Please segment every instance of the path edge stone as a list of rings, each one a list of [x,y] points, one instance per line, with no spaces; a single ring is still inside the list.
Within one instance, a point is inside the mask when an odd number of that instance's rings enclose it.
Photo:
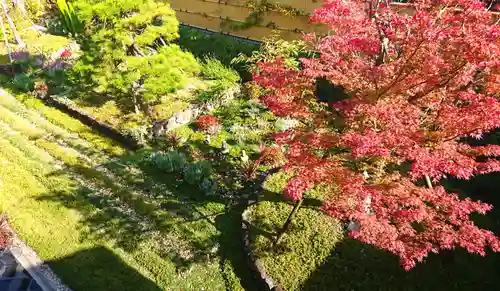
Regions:
[[[6,229],[10,231],[13,235],[9,249],[11,253],[21,266],[26,270],[42,289],[44,291],[73,291],[63,283],[57,275],[53,272],[49,266],[42,261],[35,251],[20,239],[15,231],[7,223]]]
[[[247,254],[248,260],[249,265],[252,270],[258,273],[260,282],[266,287],[266,291],[280,291],[284,290],[279,284],[266,273],[264,266],[261,262],[253,253],[251,249],[251,243],[249,231],[250,231],[251,222],[248,216],[250,211],[249,206],[259,202],[252,201],[248,201],[246,208],[243,212],[241,216],[242,224],[241,224],[243,236],[244,247]]]

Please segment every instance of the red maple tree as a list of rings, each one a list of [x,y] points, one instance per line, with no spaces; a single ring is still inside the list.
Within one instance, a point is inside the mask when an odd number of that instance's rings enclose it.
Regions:
[[[409,270],[431,253],[460,246],[472,253],[484,255],[487,248],[500,252],[500,239],[490,231],[478,228],[468,216],[474,212],[485,214],[493,206],[448,192],[437,183],[445,177],[468,179],[475,175],[500,171],[500,145],[472,146],[459,140],[467,137],[480,138],[486,133],[500,126],[500,104],[497,99],[500,86],[500,28],[480,0],[415,0],[403,12],[381,0],[327,0],[323,7],[314,12],[311,21],[327,24],[332,32],[327,36],[306,35],[318,56],[301,59],[301,70],[288,68],[281,59],[259,64],[254,80],[268,91],[262,100],[276,115],[299,118],[304,125],[273,135],[278,144],[286,146],[288,163],[283,170],[293,169],[297,174],[287,185],[283,194],[287,197],[301,202],[303,194],[319,183],[330,183],[337,186],[322,208],[326,213],[342,220],[355,222],[356,228],[351,228],[349,234],[355,238],[398,255],[405,269]],[[317,78],[324,78],[343,89],[349,97],[338,101],[319,102],[315,93]],[[420,181],[427,181],[425,188]]]

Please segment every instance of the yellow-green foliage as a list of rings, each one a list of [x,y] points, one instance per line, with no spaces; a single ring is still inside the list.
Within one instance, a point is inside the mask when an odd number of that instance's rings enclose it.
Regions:
[[[153,106],[150,108],[151,116],[153,119],[158,120],[164,120],[168,119],[173,116],[173,114],[184,110],[188,108],[189,107],[189,103],[182,101],[178,100],[174,100],[170,103],[163,103]]]
[[[98,106],[90,106],[86,103],[80,104],[77,101],[76,106],[84,111],[89,113],[93,117],[102,122],[115,126],[119,124],[124,114],[117,105],[116,100],[112,100],[105,102],[102,106],[96,107]]]
[[[89,44],[84,55],[74,66],[72,79],[76,82],[86,82],[82,85],[99,93],[106,93],[110,98],[114,98],[121,108],[131,111],[158,103],[162,97],[185,87],[195,75],[199,74],[201,69],[200,65],[190,53],[182,51],[173,41],[178,38],[178,22],[173,11],[168,4],[149,0],[130,1],[126,0],[86,1],[81,0],[76,3],[80,14],[87,23],[89,35]]]
[[[322,183],[318,185],[317,185],[312,189],[305,194],[305,197],[310,198],[317,199],[321,201],[324,201],[328,199],[328,197],[332,197],[331,196],[336,194],[338,190],[337,186],[333,184]]]
[[[40,148],[44,150],[52,156],[57,159],[62,161],[66,164],[72,166],[79,164],[79,160],[77,154],[69,149],[65,149],[56,143],[41,139],[35,141],[35,145]]]
[[[75,11],[71,2],[67,2],[66,0],[57,0],[56,4],[60,14],[61,14],[62,20],[67,30],[68,31],[74,35],[77,33],[81,32],[83,29],[83,25]]]
[[[179,189],[164,176],[147,180],[163,187],[148,188],[148,195],[140,195],[147,175],[137,168],[131,170],[120,162],[138,161],[135,156],[115,162],[104,152],[106,159],[97,169],[87,154],[90,150],[100,151],[99,142],[103,142],[102,148],[110,149],[111,143],[74,119],[27,96],[18,96],[18,100],[0,96],[1,117],[9,116],[0,125],[0,212],[9,215],[9,221],[20,237],[36,250],[43,260],[50,261],[52,269],[72,290],[101,290],[144,291],[177,288],[181,290],[224,290],[226,285],[219,268],[219,260],[207,257],[220,235],[219,229],[205,219],[191,219],[196,215],[211,217],[224,212],[225,204],[217,202],[212,202],[196,205],[196,211],[182,207],[188,214],[177,215],[159,208],[159,203],[168,200],[154,200],[150,197],[169,195],[171,190],[187,193],[197,188]],[[242,288],[230,267],[224,269],[225,276],[232,279],[231,289]],[[46,138],[30,139],[26,132],[31,129],[39,130]],[[187,258],[188,270],[179,269],[179,254]],[[175,205],[182,205],[182,201],[173,195],[167,199]],[[74,144],[83,145],[88,143],[89,147],[70,146],[72,139],[81,139]],[[57,140],[53,139],[55,131],[59,132]],[[235,222],[231,225],[240,226]]]
[[[267,191],[280,194],[282,193],[286,185],[290,179],[294,176],[294,172],[287,172],[281,171],[279,172],[268,176],[263,185],[263,188]]]
[[[32,22],[21,13],[19,9],[12,9],[11,14],[13,20],[16,26],[19,35],[21,39],[26,45],[22,47],[17,45],[12,32],[8,26],[5,28],[11,51],[26,51],[33,55],[39,55],[41,54],[48,55],[64,47],[70,43],[69,39],[65,37],[45,33],[41,34],[39,32],[32,28]],[[45,13],[44,8],[48,4],[44,1],[33,0],[29,1],[24,1],[26,8],[30,11],[31,18],[35,18]],[[7,48],[3,40],[0,43],[0,64],[5,64],[9,63]],[[41,7],[40,10],[34,7]],[[33,3],[33,6],[28,4]],[[34,9],[32,11],[30,7]]]
[[[50,5],[44,0],[25,0],[24,3],[26,7],[26,8],[34,18],[37,18],[41,16],[45,11],[45,9]]]
[[[219,60],[213,57],[209,57],[204,59],[202,66],[202,75],[211,80],[215,80],[219,81],[224,88],[228,88],[232,86],[236,83],[240,81],[240,78],[237,72],[226,66]]]
[[[45,133],[41,130],[32,126],[29,122],[26,121],[22,118],[14,114],[5,108],[0,105],[0,121],[7,124],[14,130],[21,131],[28,137],[32,139],[36,139],[41,137]]]
[[[28,108],[35,110],[53,124],[63,127],[68,130],[77,134],[82,138],[89,142],[94,148],[116,155],[122,155],[126,151],[116,143],[106,138],[104,138],[90,129],[79,121],[63,113],[56,109],[44,105],[42,101],[32,98],[26,95],[19,95],[19,97]]]

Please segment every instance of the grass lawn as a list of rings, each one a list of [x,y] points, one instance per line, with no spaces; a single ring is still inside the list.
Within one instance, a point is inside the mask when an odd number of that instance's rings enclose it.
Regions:
[[[78,121],[27,96],[13,96],[1,93],[0,101],[0,211],[7,214],[14,229],[47,262],[69,287],[75,290],[211,290],[242,289],[239,277],[245,277],[242,254],[238,254],[239,234],[238,209],[229,208],[226,202],[200,195],[198,188],[189,187],[166,174],[159,174],[140,161],[148,152],[130,154],[118,145],[102,137]]]

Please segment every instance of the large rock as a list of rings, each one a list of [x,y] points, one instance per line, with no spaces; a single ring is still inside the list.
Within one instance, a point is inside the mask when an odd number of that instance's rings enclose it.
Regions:
[[[189,123],[193,120],[199,115],[200,111],[200,109],[195,106],[192,106],[192,107],[186,110],[176,113],[169,119],[168,120],[164,130],[168,131],[171,130],[175,128]]]
[[[206,111],[210,112],[218,107],[225,105],[231,102],[242,91],[239,84],[233,87],[223,91],[218,98],[214,98],[217,101],[203,104],[197,104],[191,105],[188,109],[175,113],[172,117],[167,120],[157,120],[152,124],[151,133],[152,137],[158,137],[164,133],[181,126],[187,124],[191,122],[198,117],[201,113]]]

